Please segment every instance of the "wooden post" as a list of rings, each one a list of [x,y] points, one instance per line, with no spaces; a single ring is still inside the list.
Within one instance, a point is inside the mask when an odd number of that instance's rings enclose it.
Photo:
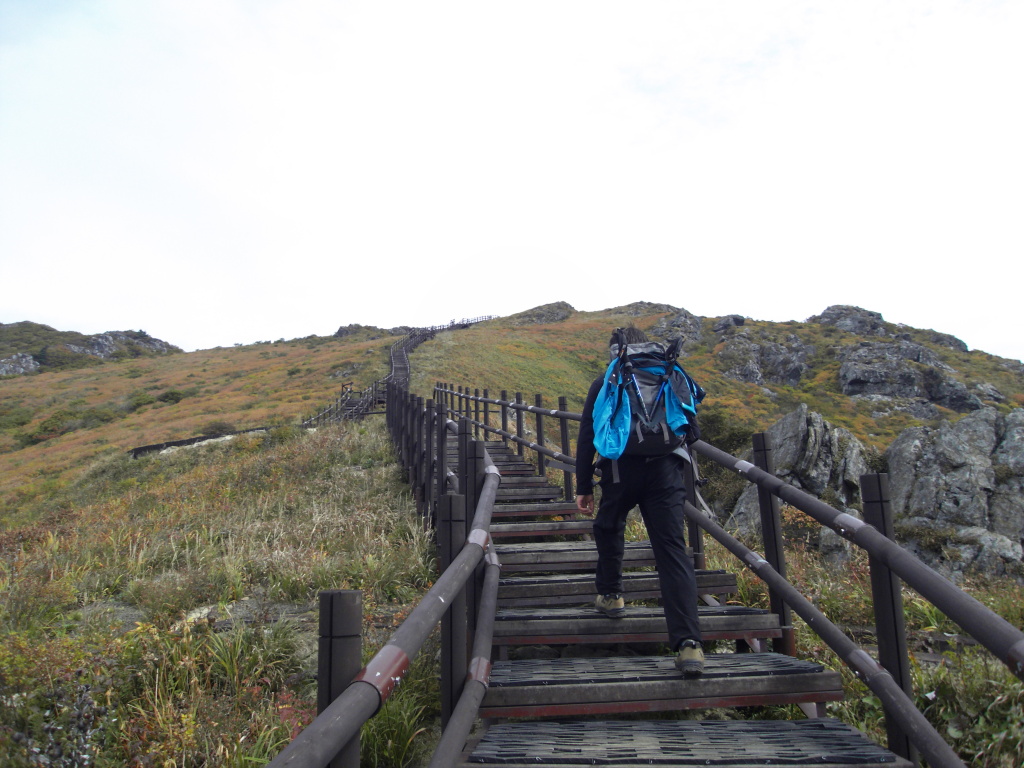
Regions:
[[[508,407],[502,404],[501,411],[501,428],[504,433],[508,433]],[[506,390],[501,390],[500,399],[503,403],[508,402],[508,395]],[[503,445],[507,448],[508,444],[508,438],[503,433],[502,438]]]
[[[772,493],[758,486],[758,497],[765,554],[765,558],[775,571],[785,579],[786,568],[779,501]],[[789,607],[775,590],[769,589],[770,610],[778,615],[782,629],[782,636],[773,640],[773,647],[776,652],[795,656],[795,640]],[[757,433],[753,435],[754,461],[755,466],[774,475],[774,463],[769,439],[766,433]]]
[[[447,424],[447,413],[446,406],[442,401],[435,405],[435,426],[436,454],[432,512],[434,520],[436,526],[440,499],[447,493],[447,441],[448,437]]]
[[[319,627],[318,662],[317,713],[321,713],[345,690],[362,668],[362,592],[357,590],[327,590],[319,593]],[[359,768],[360,741],[358,734],[344,747],[330,763],[330,768]]]
[[[459,421],[458,442],[458,465],[459,489],[461,494],[465,496],[466,500],[467,513],[472,516],[475,509],[477,493],[478,493],[475,475],[475,457],[473,453],[471,430],[472,426],[467,417]]]
[[[485,470],[485,462],[486,448],[483,440],[472,440],[469,445],[468,465],[470,470],[470,478],[469,482],[473,490],[471,497],[467,492],[466,516],[467,520],[465,528],[468,537],[468,528],[476,513],[476,509],[482,494],[483,484],[486,475]],[[464,592],[466,601],[467,631],[468,639],[475,635],[480,594],[482,586],[484,563],[480,562],[477,567],[474,576],[467,580]],[[469,660],[467,656],[467,665]]]
[[[560,420],[561,453],[566,456],[571,455],[568,420],[563,416]],[[565,501],[573,501],[574,497],[572,472],[567,469],[564,472],[563,485],[564,495]],[[568,410],[567,401],[567,397],[561,395],[558,400],[558,409],[564,412]]]
[[[490,414],[489,403],[489,391],[486,387],[482,392],[483,402],[483,434],[482,438],[485,442],[488,440],[490,424],[489,421]]]
[[[415,450],[413,458],[415,483],[413,487],[419,513],[423,514],[426,494],[423,480],[429,476],[425,466],[426,457],[428,450],[428,444],[426,440],[426,423],[427,413],[424,400],[421,396],[417,396],[415,410]]]
[[[536,419],[536,441],[537,445],[542,447],[545,445],[543,416],[539,411],[535,413]],[[537,458],[538,476],[542,477],[546,477],[546,458],[542,453],[538,451]],[[541,394],[535,394],[535,406],[540,410],[543,406],[543,399]]]
[[[458,701],[467,672],[469,647],[468,643],[465,590],[461,590],[453,599],[441,622],[441,721],[442,729],[446,726]],[[446,494],[440,499],[438,520],[439,569],[442,574],[461,550],[466,538],[466,500],[464,495]]]
[[[523,439],[524,429],[524,411],[520,409],[516,409],[516,435],[521,440]],[[521,459],[524,455],[524,446],[521,442],[517,442],[518,455]],[[516,392],[515,401],[518,406],[523,404],[522,392]]]
[[[869,564],[873,598],[879,662],[913,701],[912,679],[908,654],[900,579],[879,559],[869,556]],[[864,474],[860,478],[864,520],[888,538],[895,539],[889,492],[889,479],[887,474]],[[917,762],[917,754],[908,736],[886,712],[887,741],[889,750],[902,757]]]

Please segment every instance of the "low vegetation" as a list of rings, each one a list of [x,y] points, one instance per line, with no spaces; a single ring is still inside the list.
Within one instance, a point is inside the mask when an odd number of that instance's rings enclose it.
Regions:
[[[393,339],[311,338],[108,362],[85,369],[12,377],[0,380],[0,526],[18,525],[57,512],[54,495],[99,458],[115,456],[135,447],[219,432],[293,425],[339,395],[343,384],[353,382],[358,390],[388,373],[388,348]]]
[[[315,713],[315,597],[320,589],[363,589],[366,615],[367,654],[374,652],[436,576],[432,543],[395,466],[379,420],[307,434],[292,428],[135,460],[119,455],[98,461],[81,480],[61,493],[66,512],[37,524],[5,532],[0,577],[0,702],[0,751],[10,756],[5,765],[82,765],[239,766],[260,763],[276,753]],[[390,765],[379,745],[398,742],[410,756],[417,754],[437,705],[434,653],[426,652],[399,696],[365,737],[368,765]]]

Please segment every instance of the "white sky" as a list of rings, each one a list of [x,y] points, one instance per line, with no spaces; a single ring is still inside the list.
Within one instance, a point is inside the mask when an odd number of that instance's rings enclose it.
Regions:
[[[705,317],[736,313],[763,320],[803,320],[833,304],[853,304],[882,313],[886,320],[955,334],[973,348],[1024,359],[1019,311],[1024,243],[1024,2],[801,2],[393,1],[262,0],[0,0],[0,322],[31,320],[86,333],[137,328],[189,350],[333,332],[342,324],[427,325],[482,314],[506,315],[556,300],[591,311],[641,300],[670,303]]]

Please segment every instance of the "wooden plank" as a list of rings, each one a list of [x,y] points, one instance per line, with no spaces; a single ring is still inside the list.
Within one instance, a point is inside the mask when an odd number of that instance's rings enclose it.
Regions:
[[[499,487],[496,493],[496,499],[501,500],[511,499],[516,500],[534,499],[541,500],[551,500],[556,499],[561,496],[561,490],[550,486],[533,488],[523,488]]]
[[[834,719],[795,721],[698,721],[694,720],[537,722],[497,723],[472,744],[459,766],[501,765],[505,768],[562,768],[588,765],[622,766],[657,765],[666,768],[688,768],[712,765],[724,768],[762,768],[767,765],[783,768],[812,765],[826,765],[830,768],[913,768],[910,762],[871,742],[863,733]]]
[[[492,524],[489,529],[492,539],[511,537],[538,536],[571,535],[591,534],[593,530],[593,523],[589,520],[563,520],[559,521],[543,520],[531,520],[521,522],[501,524]]]
[[[595,546],[592,541],[570,541],[572,542],[512,543],[495,543],[495,551],[503,570],[507,572],[518,571],[534,571],[593,570],[597,562],[597,554]],[[625,568],[651,567],[655,566],[654,555],[649,542],[627,542],[624,549],[623,564]]]
[[[667,629],[662,607],[629,606],[623,619],[610,619],[590,607],[504,608],[498,610],[493,633],[493,643],[497,645],[542,644],[598,644],[628,642],[667,642]],[[741,639],[745,637],[779,637],[781,633],[777,616],[767,611],[736,606],[700,607],[698,612],[701,631],[705,639]]]
[[[492,515],[492,520],[515,517],[557,515],[574,515],[577,511],[574,503],[560,500],[546,502],[516,502],[512,501],[496,503]]]
[[[722,706],[742,706],[775,703],[837,701],[842,699],[841,675],[816,664],[777,654],[711,654],[707,655],[704,675],[686,678],[675,668],[673,656],[608,658],[568,658],[495,662],[480,713],[484,717],[555,717]]]
[[[593,574],[540,574],[536,575],[508,575],[499,581],[498,603],[500,607],[516,606],[521,607],[550,605],[591,604],[596,594]],[[660,583],[656,572],[649,571],[623,573],[623,593],[627,601],[641,599],[660,599]],[[725,571],[711,571],[697,570],[696,575],[698,594],[709,594],[720,595],[733,593],[737,589],[736,575]]]

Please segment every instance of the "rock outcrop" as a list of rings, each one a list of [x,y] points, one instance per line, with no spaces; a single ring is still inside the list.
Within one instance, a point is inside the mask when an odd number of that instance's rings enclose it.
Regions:
[[[827,308],[822,314],[810,317],[807,322],[819,323],[833,326],[840,330],[850,333],[863,336],[884,336],[888,335],[885,323],[880,313],[862,309],[854,306],[840,305],[835,305]]]
[[[30,373],[37,371],[40,367],[39,363],[33,356],[23,353],[16,353],[10,357],[0,360],[0,375],[18,375]]]
[[[825,501],[840,510],[860,516],[854,507],[860,504],[860,476],[869,472],[865,447],[849,430],[835,427],[802,403],[797,409],[771,426],[766,433],[772,447],[776,474],[780,479]],[[725,526],[744,532],[759,530],[760,526],[756,485],[750,485],[743,491]],[[829,529],[822,529],[819,542],[822,549],[829,552],[843,549],[846,543]]]
[[[916,427],[903,431],[885,453],[897,540],[931,567],[954,579],[971,572],[1012,578],[1024,584],[1024,408],[1002,415],[992,407],[983,407],[954,422],[947,422],[936,428]],[[860,476],[869,472],[868,452],[852,433],[833,426],[803,405],[766,430],[773,450],[776,473],[782,480],[815,496],[841,511],[860,517]],[[756,486],[745,488],[725,525],[746,534],[760,528]],[[831,531],[822,527],[817,546],[827,554],[841,553],[850,545]]]
[[[164,341],[151,337],[143,332],[127,331],[114,331],[90,336],[85,344],[65,343],[65,347],[72,352],[89,355],[106,360],[127,356],[139,356],[138,352],[160,355],[181,352],[181,349]]]
[[[907,341],[863,342],[858,346],[841,350],[839,355],[841,362],[839,381],[841,391],[847,396],[878,395],[932,403],[961,413],[980,409],[983,404],[978,396],[970,393],[965,385],[954,377],[954,369],[942,362],[934,352],[922,345]]]
[[[19,375],[41,371],[81,367],[98,361],[164,355],[183,352],[180,348],[150,336],[145,331],[112,331],[100,334],[88,335],[70,331],[58,331],[49,326],[28,321],[0,325],[0,346],[6,356],[0,362],[0,375]]]
[[[661,319],[651,330],[651,335],[667,340],[677,338],[683,338],[683,352],[701,342],[703,334],[702,320],[685,309],[670,308],[672,313]]]
[[[512,326],[538,325],[561,322],[577,311],[567,302],[556,302],[551,304],[543,305],[511,316],[505,319]]]
[[[1024,410],[1017,409],[1004,416],[989,406],[970,413],[956,423],[947,422],[936,428],[918,427],[905,430],[887,450],[893,512],[897,522],[897,533],[919,557],[950,576],[972,571],[1024,579]]]
[[[364,336],[367,340],[371,340],[383,337],[387,335],[393,335],[387,331],[375,326],[367,326],[359,324],[351,324],[339,327],[333,336],[337,338],[345,338],[358,335]]]
[[[740,330],[734,335],[726,337],[717,356],[724,375],[739,381],[760,385],[771,383],[796,387],[804,374],[810,370],[807,360],[815,354],[815,347],[801,342],[795,335],[786,336],[785,343],[764,339],[758,339]]]
[[[668,313],[680,311],[676,308],[668,304],[640,301],[629,304],[607,309],[602,311],[615,315],[624,315],[634,317],[640,317],[660,313]]]

